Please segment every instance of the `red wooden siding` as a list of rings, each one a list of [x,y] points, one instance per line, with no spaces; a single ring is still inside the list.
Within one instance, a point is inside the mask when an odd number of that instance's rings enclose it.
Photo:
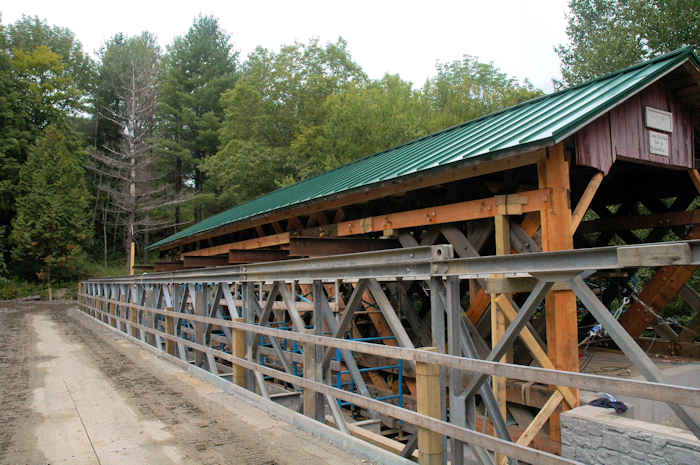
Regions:
[[[694,167],[693,129],[689,112],[665,89],[661,83],[657,82],[597,119],[578,132],[575,137],[578,164],[594,167],[606,173],[617,158],[627,160],[689,169]],[[651,154],[649,150],[649,131],[645,123],[645,110],[647,106],[673,113],[673,130],[670,134],[668,157]]]

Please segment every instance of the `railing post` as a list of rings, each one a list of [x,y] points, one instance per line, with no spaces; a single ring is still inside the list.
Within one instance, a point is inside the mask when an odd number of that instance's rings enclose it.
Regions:
[[[232,355],[241,359],[246,359],[246,331],[237,328],[232,329]],[[233,364],[232,369],[232,379],[234,384],[245,387],[246,385],[246,377],[245,368],[239,365]],[[246,320],[242,318],[233,318],[232,321],[242,323]]]
[[[321,396],[316,392],[310,389],[305,388],[303,394],[303,409],[304,415],[308,416],[322,422],[324,414],[322,400]],[[314,381],[321,381],[317,375],[320,375],[317,364],[316,348],[315,344],[309,343],[303,343],[303,351],[304,361],[303,370],[304,378]],[[312,334],[313,330],[310,329],[305,331]]]
[[[424,415],[439,419],[441,418],[441,399],[440,392],[441,388],[440,377],[440,366],[416,361],[417,412]],[[427,429],[418,427],[418,434],[419,464],[424,465],[442,465],[442,439],[440,434]],[[436,347],[421,348],[424,350],[438,352]]]
[[[132,337],[137,337],[141,334],[136,326],[134,326],[138,324],[138,314],[139,310],[133,307],[130,307],[129,310],[130,321],[133,323],[130,333]],[[128,303],[134,304],[136,299],[138,298],[134,298],[134,292],[138,293],[138,288],[132,284],[129,285],[132,286],[131,295],[131,301]]]
[[[169,315],[165,317],[166,329],[166,334],[173,336],[175,335],[175,331],[174,318]],[[166,339],[166,352],[171,355],[175,356],[175,341],[170,339]],[[173,311],[173,307],[168,306],[165,311],[171,312]]]

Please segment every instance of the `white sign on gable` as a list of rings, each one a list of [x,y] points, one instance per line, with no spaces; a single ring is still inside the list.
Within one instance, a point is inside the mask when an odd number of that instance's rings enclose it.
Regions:
[[[669,136],[670,135],[653,131],[649,131],[649,149],[651,154],[659,155],[668,157],[670,153],[669,146]]]
[[[645,107],[646,125],[649,128],[667,132],[672,132],[673,128],[672,113],[647,106]]]

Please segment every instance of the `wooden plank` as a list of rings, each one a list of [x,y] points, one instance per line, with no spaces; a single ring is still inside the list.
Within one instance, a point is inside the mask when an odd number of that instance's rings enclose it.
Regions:
[[[550,188],[552,193],[552,201],[549,208],[543,209],[540,213],[542,236],[542,251],[573,250],[573,236],[571,232],[572,222],[570,204],[570,168],[563,144],[559,144],[547,150],[547,157],[538,164],[538,179],[540,188]],[[551,291],[545,300],[547,345],[550,358],[557,369],[578,372],[578,340],[576,298],[572,291]],[[556,412],[550,419],[550,439],[557,441],[561,441],[559,416]],[[579,391],[574,391],[577,397]]]
[[[182,261],[178,261],[174,262],[156,262],[153,267],[155,272],[174,271],[184,269],[184,265]]]
[[[441,419],[441,406],[440,391],[441,387],[440,378],[440,366],[438,365],[416,362],[417,412],[434,418]],[[423,428],[418,428],[418,434],[419,464],[424,465],[442,465],[442,438],[439,434]],[[431,347],[423,349],[437,352],[437,348]]]
[[[228,257],[226,256],[194,256],[184,255],[183,260],[184,268],[196,268],[203,267],[224,266],[229,264]]]
[[[289,252],[282,250],[250,250],[232,249],[229,250],[227,259],[229,264],[236,264],[251,263],[273,261],[282,260],[289,257]]]
[[[691,210],[693,211],[670,212],[657,214],[634,216],[614,216],[583,222],[578,230],[583,233],[603,232],[626,231],[637,229],[668,228],[675,226],[700,224],[700,210]]]
[[[393,213],[359,219],[313,228],[307,228],[296,235],[303,237],[342,237],[389,230],[440,224],[494,217],[503,205],[498,205],[504,200],[497,197],[486,198],[426,208]],[[216,255],[225,253],[230,249],[254,249],[279,245],[288,244],[291,238],[291,233],[283,233],[216,246],[188,252],[185,254],[203,256]],[[511,208],[523,213],[539,211],[549,206],[551,195],[551,191],[547,188],[516,193],[506,197],[506,211]]]
[[[384,449],[395,453],[400,454],[404,447],[404,444],[400,442],[371,431],[360,426],[348,423],[347,428],[352,435]],[[329,415],[330,416],[326,416],[326,422],[332,426],[336,426],[336,423],[333,417]],[[419,451],[414,451],[412,455],[412,458],[419,459]]]
[[[542,428],[552,414],[558,407],[561,403],[563,399],[563,395],[560,391],[556,391],[552,395],[525,430],[516,441],[517,444],[525,446],[529,446],[532,441]]]
[[[603,172],[598,172],[592,177],[578,202],[572,215],[571,224],[571,234],[573,235],[576,231],[591,203],[604,177]]]
[[[502,158],[474,162],[470,160],[460,167],[452,166],[438,168],[429,173],[424,173],[384,183],[371,189],[364,188],[332,196],[303,204],[299,206],[269,213],[190,236],[161,246],[159,250],[165,250],[204,239],[223,235],[251,228],[263,224],[310,215],[316,212],[334,209],[349,205],[360,204],[392,195],[399,195],[406,192],[432,186],[503,171],[538,163],[545,154],[544,150],[536,150],[525,153],[519,153],[507,155]],[[288,230],[299,229],[295,223]]]
[[[396,240],[378,239],[352,238],[329,238],[307,237],[292,237],[289,244],[289,252],[291,256],[307,257],[311,257],[370,251],[399,248],[400,244]]]

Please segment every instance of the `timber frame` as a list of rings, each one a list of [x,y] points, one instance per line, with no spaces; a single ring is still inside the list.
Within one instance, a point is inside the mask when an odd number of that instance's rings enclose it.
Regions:
[[[676,65],[558,137],[526,141],[512,148],[429,168],[386,181],[314,199],[232,222],[158,246],[164,261],[154,266],[190,283],[214,282],[217,276],[236,276],[205,298],[178,281],[149,308],[166,309],[168,298],[176,312],[221,313],[223,318],[244,318],[248,324],[265,325],[274,321],[295,333],[330,334],[334,339],[375,340],[382,349],[428,347],[459,357],[486,359],[495,366],[523,366],[535,363],[544,369],[575,373],[579,370],[579,345],[596,321],[615,333],[609,345],[633,356],[637,342],[651,335],[665,354],[697,358],[700,353],[700,295],[688,284],[699,266],[681,244],[694,249],[694,242],[649,246],[658,242],[700,239],[700,215],[697,210],[700,176],[695,168],[700,142],[700,70],[694,58]],[[261,362],[263,369],[246,365],[247,387],[265,396],[264,374],[295,391],[304,385],[269,374],[268,368],[292,377],[305,362],[315,381],[329,383],[328,370],[334,374],[338,386],[351,386],[355,396],[377,397],[432,411],[437,407],[421,397],[419,385],[434,385],[438,376],[441,419],[551,453],[560,452],[559,413],[579,404],[579,386],[537,378],[526,384],[505,372],[489,372],[491,382],[443,364],[439,371],[407,361],[399,365],[384,353],[364,353],[345,346],[338,357],[326,349],[318,366],[310,367],[312,359],[302,346],[313,339],[274,338],[256,342],[249,326],[238,328],[247,330],[246,363]],[[381,421],[395,439],[371,437],[371,441],[410,456],[416,447],[433,458],[438,438],[441,451],[462,449],[464,436],[425,436],[422,445],[411,429],[412,441],[403,442],[402,429],[372,402],[362,404],[338,395],[368,421]],[[644,116],[649,106],[673,116],[667,157],[651,153],[651,128]],[[663,311],[678,294],[696,315],[685,327],[665,320]],[[472,452],[481,463],[504,463],[510,451],[478,443]],[[321,390],[322,396],[306,394],[303,408],[312,417],[323,420],[319,413],[331,392]],[[178,317],[169,324],[192,339],[211,328]],[[632,300],[618,321],[607,322],[605,309],[627,296]],[[219,325],[224,334],[214,334],[210,339],[230,353],[232,326]],[[635,277],[646,267],[655,267],[649,282],[637,290]],[[120,292],[98,287],[94,296],[113,300]],[[639,357],[649,379],[658,379],[658,372]],[[334,425],[345,431],[339,412],[331,407]],[[369,437],[364,429],[348,423],[346,430]],[[340,269],[339,260],[350,260],[353,274]],[[237,361],[217,354],[217,360],[238,368]],[[144,275],[142,283],[159,281],[159,273]],[[650,259],[656,249],[675,256]],[[602,264],[615,249],[615,266]],[[518,413],[518,426],[504,423]],[[507,139],[519,126],[495,137]],[[464,404],[465,408],[449,412],[448,406]],[[591,296],[588,285],[596,285],[598,294]],[[213,303],[226,301],[229,312]],[[200,338],[198,344],[212,346],[210,340]],[[397,262],[408,268],[396,271]]]
[[[306,416],[379,444],[378,435],[352,425],[350,413],[341,407],[345,401],[395,429],[397,419],[404,423],[405,443],[384,438],[401,457],[416,457],[420,463],[440,464],[449,451],[451,463],[462,464],[462,448],[469,448],[480,463],[489,464],[502,460],[510,463],[573,464],[577,462],[529,447],[547,420],[561,406],[575,406],[577,389],[603,391],[666,402],[693,433],[700,438],[700,429],[688,414],[686,407],[700,407],[700,389],[664,384],[662,373],[609,311],[584,280],[595,271],[614,271],[629,267],[700,266],[700,240],[631,246],[455,259],[452,245],[433,245],[336,256],[146,275],[139,277],[92,279],[79,284],[79,306],[84,314],[137,341],[259,395],[262,402],[271,402],[295,394],[301,399],[297,408]],[[530,319],[554,288],[575,294],[648,381],[634,381],[557,369],[555,363],[529,329]],[[469,290],[468,280],[484,278],[514,283],[526,277],[532,288],[521,305],[504,292],[493,299],[508,321],[492,349],[464,314],[462,299]],[[503,377],[555,386],[536,418],[514,438],[499,406],[497,394],[486,381],[490,377]],[[403,360],[403,371],[415,377],[416,408],[376,400],[377,393],[369,391],[357,363],[358,357]],[[399,283],[418,284],[430,294],[430,350],[415,348],[389,297],[391,287]],[[370,299],[387,324],[398,347],[347,338]],[[542,367],[538,368],[499,361],[520,337]],[[333,372],[343,370],[362,388],[355,392],[333,386]],[[475,402],[477,392],[497,438],[478,430],[485,422]],[[301,286],[311,286],[311,299],[298,297]],[[300,358],[288,350],[291,340],[302,348]],[[274,366],[265,363],[262,358],[277,358]],[[287,328],[279,328],[279,321],[286,322]],[[451,443],[446,449],[442,437]],[[262,346],[272,349],[261,354]]]

